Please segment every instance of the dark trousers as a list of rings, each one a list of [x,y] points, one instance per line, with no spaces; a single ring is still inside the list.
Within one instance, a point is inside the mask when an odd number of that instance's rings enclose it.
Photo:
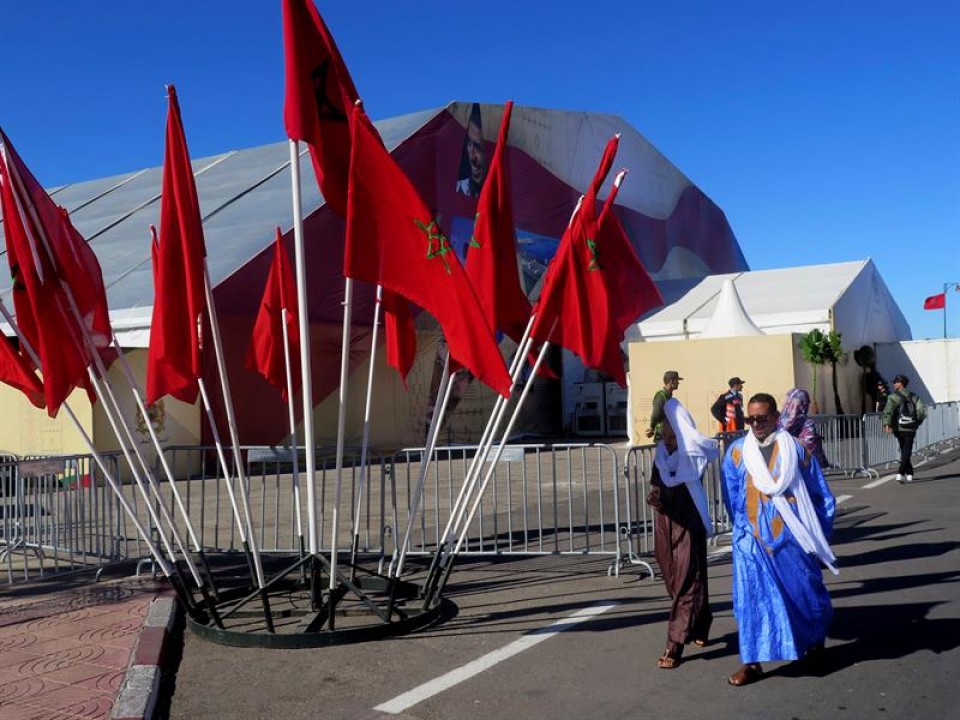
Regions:
[[[902,475],[913,475],[913,466],[911,460],[915,438],[915,433],[897,433],[896,435],[900,449],[900,460],[898,472]]]

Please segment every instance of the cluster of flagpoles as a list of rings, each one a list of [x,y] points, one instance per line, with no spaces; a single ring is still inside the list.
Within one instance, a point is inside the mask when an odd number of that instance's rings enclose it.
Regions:
[[[452,375],[464,368],[499,394],[447,524],[423,591],[429,605],[442,591],[532,383],[526,383],[508,420],[506,408],[535,352],[532,373],[541,373],[548,348],[555,344],[579,354],[585,365],[602,370],[624,385],[625,375],[620,346],[627,325],[662,301],[612,209],[626,170],[618,173],[602,209],[597,196],[614,163],[620,136],[610,138],[593,179],[573,213],[533,309],[519,281],[507,149],[513,103],[506,103],[493,158],[479,198],[473,236],[464,268],[425,201],[388,152],[366,114],[342,57],[312,0],[282,0],[286,70],[285,127],[289,138],[295,267],[292,272],[278,227],[271,267],[246,363],[278,388],[288,403],[296,528],[301,555],[329,571],[328,619],[332,630],[334,598],[350,581],[338,567],[353,282],[358,279],[378,286],[365,405],[359,494],[365,490],[374,369],[380,315],[384,317],[387,362],[406,379],[416,353],[412,304],[435,316],[449,348],[405,531],[388,573],[395,579],[402,575],[424,483],[450,397]],[[167,395],[191,403],[201,398],[249,568],[252,591],[241,603],[259,595],[268,629],[273,630],[266,577],[257,541],[206,258],[201,216],[176,94],[170,85],[159,238],[153,237],[155,301],[148,355],[146,393],[142,393],[109,326],[102,277],[95,256],[68,219],[26,171],[5,136],[0,135],[3,210],[17,319],[0,307],[20,339],[20,351],[0,342],[0,379],[22,390],[36,404],[56,415],[71,390],[84,386],[103,402],[159,538],[159,548],[126,501],[86,434],[86,444],[162,571],[176,584],[186,605],[201,614],[188,587],[196,586],[218,626],[213,579],[152,424],[147,425],[189,544],[161,500],[161,489],[120,411],[102,359],[111,337],[140,412],[148,419],[148,405]],[[300,184],[300,141],[307,143],[321,192],[331,209],[346,220],[342,351],[329,560],[321,557],[315,481],[316,474],[306,266]],[[201,363],[207,339],[213,347],[234,462],[230,463],[214,419]],[[305,469],[300,474],[294,395],[301,391]],[[496,331],[504,332],[519,345],[508,367],[497,345]],[[63,340],[46,333],[35,320],[52,309]],[[359,516],[352,518],[349,566],[354,572],[359,534]],[[306,484],[306,528],[301,517],[301,481]]]

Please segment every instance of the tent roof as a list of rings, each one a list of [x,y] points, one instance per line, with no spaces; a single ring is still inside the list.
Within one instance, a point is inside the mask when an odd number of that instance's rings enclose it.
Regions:
[[[290,162],[289,143],[283,142],[193,160],[212,284],[216,285],[271,243],[277,225],[286,230],[292,225],[289,166]],[[162,166],[100,179],[62,186],[49,191],[53,199],[69,211],[73,224],[95,250],[102,269],[111,309],[152,307],[153,291],[148,226],[159,222]],[[393,149],[441,110],[433,109],[382,121],[376,124],[388,148]],[[301,144],[301,192],[304,217],[323,206],[305,144]],[[7,262],[0,263],[0,287],[9,295],[10,277]]]
[[[843,317],[850,318],[848,327],[836,327],[851,343],[896,341],[911,338],[909,326],[882,280],[871,259],[860,261],[706,276],[701,279],[668,280],[659,283],[665,306],[645,316],[631,335],[631,339],[658,340],[688,339],[699,336],[714,316],[725,280],[732,281],[746,312],[755,325],[766,334],[806,332],[815,327],[830,329],[840,307],[844,307]]]
[[[744,308],[732,279],[727,278],[723,281],[720,293],[712,316],[705,328],[701,332],[700,337],[723,337],[764,335],[763,331],[758,328]]]
[[[658,280],[748,267],[723,212],[642,136],[619,116],[515,106],[511,126],[510,144],[561,185],[579,192],[588,185],[603,148],[611,134],[621,133],[619,158],[634,171],[618,195],[617,207],[633,214],[634,227],[643,233],[636,242],[653,277]],[[276,225],[286,232],[292,227],[288,145],[286,141],[192,160],[203,221],[211,281],[216,288],[242,270],[271,245]],[[159,222],[162,166],[63,186],[50,190],[53,199],[69,211],[73,223],[94,249],[101,264],[112,317],[123,316],[130,330],[147,326],[154,297],[148,226]],[[443,126],[451,119],[465,128],[473,103],[453,102],[444,107],[425,110],[375,123],[388,149],[398,158],[412,147],[439,146]],[[301,147],[301,195],[305,219],[324,207],[304,143]],[[568,218],[567,200],[552,189],[549,202],[531,195],[528,203],[552,216]],[[486,141],[495,142],[503,105],[481,105],[487,119],[482,130]],[[0,262],[0,292],[8,300],[11,282],[7,262]],[[419,181],[430,183],[440,170],[422,166]],[[145,318],[145,324],[137,327],[132,317]],[[613,176],[600,192],[605,196]],[[535,187],[546,187],[541,176]],[[21,153],[29,167],[29,153]]]

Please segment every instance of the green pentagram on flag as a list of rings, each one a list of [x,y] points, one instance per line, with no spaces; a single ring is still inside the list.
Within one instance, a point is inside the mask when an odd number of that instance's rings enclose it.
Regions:
[[[451,274],[451,269],[446,254],[452,251],[451,245],[437,224],[436,220],[432,220],[428,223],[424,223],[415,218],[413,222],[425,233],[427,240],[427,259],[429,260],[440,257],[444,265],[447,275]]]
[[[590,256],[590,260],[588,266],[587,271],[602,270],[597,251],[597,245],[596,241],[588,237],[587,236],[586,242]]]
[[[469,248],[479,248],[481,247],[480,243],[476,240],[475,235],[475,229],[477,220],[479,219],[480,213],[478,212],[475,216],[474,226],[469,241]]]

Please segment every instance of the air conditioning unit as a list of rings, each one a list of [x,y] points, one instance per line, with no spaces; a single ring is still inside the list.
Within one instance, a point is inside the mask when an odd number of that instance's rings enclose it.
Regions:
[[[628,393],[626,389],[621,387],[616,383],[605,383],[605,418],[607,434],[611,436],[628,436],[627,424],[628,406]]]
[[[602,436],[606,434],[604,388],[603,382],[574,383],[575,395],[575,421],[574,432],[578,435]]]

